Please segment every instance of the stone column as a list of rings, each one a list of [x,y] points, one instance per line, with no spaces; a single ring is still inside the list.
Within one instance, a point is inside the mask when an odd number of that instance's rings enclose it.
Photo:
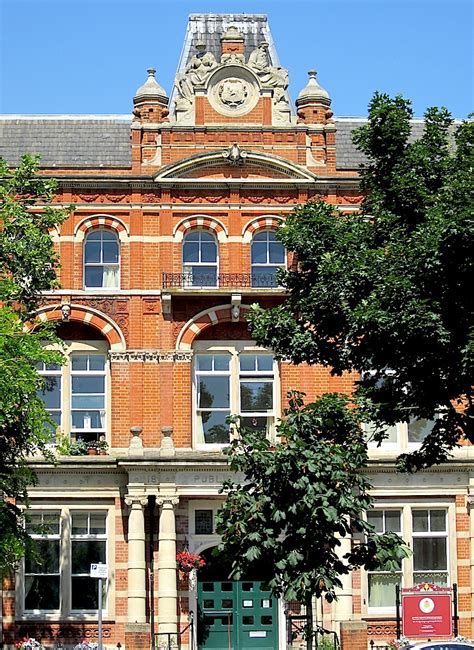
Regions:
[[[339,576],[342,584],[342,588],[337,590],[337,601],[334,601],[333,606],[333,617],[337,628],[342,621],[347,621],[352,620],[353,616],[352,603],[353,594],[352,583],[352,572],[347,573],[349,574]],[[337,550],[338,557],[342,557],[351,551],[351,538],[347,536],[344,538],[339,538],[341,543]]]
[[[158,614],[157,618],[159,635],[164,634],[177,634],[177,595],[176,542],[176,534],[174,506],[178,504],[180,498],[168,496],[158,496],[157,503],[160,508],[159,534],[158,539]]]
[[[147,498],[143,495],[130,495],[125,497],[125,504],[130,507],[128,526],[128,623],[146,623],[146,574],[145,551],[145,531],[144,508],[147,503]]]

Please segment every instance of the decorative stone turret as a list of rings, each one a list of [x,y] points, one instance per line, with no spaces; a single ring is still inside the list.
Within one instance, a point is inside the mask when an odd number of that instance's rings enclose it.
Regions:
[[[228,29],[222,36],[220,40],[221,42],[221,63],[237,62],[244,63],[244,37],[242,33],[240,33],[236,27],[231,25]]]
[[[168,106],[169,99],[166,94],[165,90],[158,84],[155,78],[155,74],[156,70],[153,68],[149,68],[147,81],[138,89],[133,99],[134,105],[133,113],[135,117],[134,119],[143,122],[163,122],[169,113]]]
[[[333,114],[330,108],[331,100],[328,93],[324,88],[320,86],[316,79],[317,74],[315,70],[308,71],[309,79],[307,85],[301,90],[296,101],[298,120],[301,123],[314,124],[326,124],[331,118]]]

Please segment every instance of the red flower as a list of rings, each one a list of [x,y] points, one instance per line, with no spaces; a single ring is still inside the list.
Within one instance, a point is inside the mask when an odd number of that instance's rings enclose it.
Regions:
[[[176,557],[178,570],[184,573],[189,573],[194,570],[201,568],[205,566],[205,560],[201,556],[197,554],[193,554],[188,551],[183,551],[178,553]]]

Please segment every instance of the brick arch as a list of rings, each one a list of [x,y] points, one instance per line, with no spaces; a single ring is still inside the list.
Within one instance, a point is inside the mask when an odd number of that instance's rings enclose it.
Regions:
[[[74,304],[70,304],[71,309],[69,321],[74,321],[81,322],[99,331],[108,342],[112,351],[123,351],[127,348],[124,336],[119,326],[108,316],[95,309],[82,305]],[[61,305],[54,305],[43,308],[37,312],[39,321],[62,321]]]
[[[200,228],[209,230],[214,233],[219,241],[225,241],[228,235],[227,230],[223,223],[213,217],[205,216],[192,216],[180,221],[175,227],[173,233],[174,240],[179,242],[183,240],[185,234],[188,230]]]
[[[231,305],[226,304],[213,307],[202,311],[197,314],[184,325],[177,338],[176,345],[176,350],[190,350],[195,339],[205,330],[220,323],[232,322]],[[240,317],[239,322],[244,321],[244,316],[250,309],[250,305],[242,305],[240,307]]]
[[[129,235],[128,228],[124,222],[116,217],[108,215],[99,215],[84,218],[76,227],[74,233],[75,237],[79,241],[83,240],[85,236],[90,230],[100,228],[108,228],[115,231],[118,235],[121,241],[125,240]]]
[[[258,231],[264,229],[270,229],[275,230],[283,224],[283,219],[279,217],[275,216],[263,216],[252,220],[247,223],[244,227],[242,231],[242,235],[243,239],[247,243],[251,241],[253,234]]]

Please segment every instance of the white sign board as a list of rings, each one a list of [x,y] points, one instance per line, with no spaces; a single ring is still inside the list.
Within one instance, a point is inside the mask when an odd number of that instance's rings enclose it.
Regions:
[[[108,566],[105,564],[91,564],[90,567],[90,577],[92,578],[96,578],[107,579],[108,575]]]

